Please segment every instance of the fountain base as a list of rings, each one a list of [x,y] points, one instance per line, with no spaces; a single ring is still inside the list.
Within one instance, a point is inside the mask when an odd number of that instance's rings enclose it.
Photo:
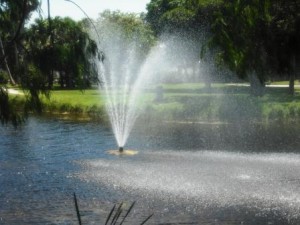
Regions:
[[[138,151],[134,150],[124,150],[122,147],[122,150],[118,149],[119,150],[108,150],[106,153],[113,155],[120,156],[124,156],[122,155],[128,156],[132,156],[138,154]]]

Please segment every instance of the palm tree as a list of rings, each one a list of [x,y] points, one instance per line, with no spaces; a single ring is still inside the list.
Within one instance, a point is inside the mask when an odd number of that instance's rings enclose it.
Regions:
[[[50,21],[52,21],[52,29],[51,33],[45,31],[49,30],[50,25],[48,20],[38,19],[28,30],[26,40],[27,45],[28,57],[32,62],[40,68],[44,75],[48,77],[48,86],[52,86],[53,75],[52,71],[56,71],[58,73],[61,87],[72,88],[76,86],[85,85],[91,81],[95,80],[93,69],[93,65],[90,63],[89,59],[97,54],[97,46],[95,42],[90,39],[88,35],[84,30],[84,22],[76,22],[69,18],[64,18],[56,17]]]

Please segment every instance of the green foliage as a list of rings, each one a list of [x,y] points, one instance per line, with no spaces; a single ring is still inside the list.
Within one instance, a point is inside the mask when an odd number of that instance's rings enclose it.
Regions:
[[[140,15],[132,13],[123,13],[119,11],[112,11],[106,10],[100,14],[97,20],[97,26],[100,31],[101,36],[104,40],[119,37],[123,44],[129,46],[133,44],[138,51],[143,59],[149,51],[151,47],[155,44],[156,39],[152,30],[150,26],[144,22],[143,18]]]
[[[24,27],[25,22],[29,17],[32,11],[36,10],[38,8],[39,2],[38,0],[27,0],[23,1],[7,0],[0,0],[0,26],[1,36],[3,39],[4,43],[7,43],[7,47],[15,43],[20,43],[21,35],[21,31]]]
[[[148,11],[145,17],[146,20],[151,26],[158,36],[164,41],[165,49],[165,55],[166,61],[171,61],[174,67],[179,71],[179,75],[183,77],[187,75],[186,71],[192,69],[194,79],[197,80],[201,79],[206,81],[208,83],[216,78],[219,74],[216,69],[211,69],[213,66],[202,66],[212,63],[211,57],[208,57],[200,59],[202,45],[206,42],[207,37],[209,34],[209,29],[213,19],[212,15],[218,8],[222,1],[217,1],[209,0],[205,1],[191,0],[173,0],[169,1],[163,0],[152,0],[147,6]],[[198,71],[199,65],[205,72],[205,74]]]
[[[11,80],[12,84],[14,84],[14,78],[16,79],[20,75],[21,67],[24,66],[22,61],[24,57],[23,56],[23,34],[24,26],[32,11],[36,10],[39,4],[39,0],[26,0],[22,1],[6,0],[0,0],[0,39],[1,43],[0,50],[0,59],[1,83],[5,83],[7,79],[6,75],[9,75],[9,79]],[[1,122],[4,123],[12,122],[15,126],[23,120],[17,111],[14,104],[12,104],[8,96],[8,91],[4,86],[0,86],[0,114]],[[12,73],[6,74],[2,72],[4,68]]]
[[[26,93],[26,97],[25,112],[32,111],[41,112],[43,107],[47,107],[46,100],[41,101],[41,95],[49,97],[49,91],[52,87],[55,81],[58,81],[61,87],[73,88],[78,87],[82,88],[91,86],[92,83],[98,82],[98,78],[96,69],[90,59],[95,57],[98,53],[97,45],[95,41],[91,40],[86,31],[88,27],[86,21],[76,22],[69,18],[63,18],[57,17],[53,19],[37,19],[29,28],[23,29],[24,22],[27,18],[32,10],[36,8],[38,1],[29,0],[21,2],[22,1],[0,1],[0,25],[1,37],[5,43],[11,43],[4,46],[8,55],[0,57],[0,68],[2,69],[2,62],[4,57],[8,58],[9,64],[13,65],[14,73],[18,75],[18,79]],[[132,14],[115,13],[103,13],[106,21],[117,24],[125,31],[125,40],[129,40],[135,39],[140,52],[145,56],[147,52],[154,43],[155,38],[150,28],[138,15]],[[9,104],[7,90],[3,89],[3,98],[1,104],[3,103],[1,114],[6,119],[12,118],[4,113],[13,113],[6,104]],[[83,111],[81,106],[72,105],[73,98],[69,103],[64,104],[59,108],[78,113]],[[10,50],[14,49],[19,50],[19,45],[12,49],[12,44],[17,41],[23,51],[14,52]],[[20,56],[17,60],[13,57],[17,55]],[[5,81],[5,76],[0,77]],[[22,29],[22,36],[19,34]]]
[[[174,0],[170,1],[162,0],[152,0],[147,6],[147,11],[146,19],[152,26],[156,33],[160,34],[164,32],[174,32],[175,30],[188,29],[193,22],[195,22],[195,11],[187,6],[187,1],[181,0],[183,1]]]
[[[219,10],[215,14],[215,20],[212,27],[212,37],[210,46],[214,46],[219,51],[217,56],[217,62],[227,65],[230,69],[236,72],[240,78],[245,79],[252,73],[256,74],[260,82],[263,83],[267,80],[269,76],[278,77],[278,74],[291,73],[293,68],[292,61],[299,56],[300,46],[298,39],[299,35],[300,16],[299,11],[300,5],[299,1],[283,1],[257,0],[245,1],[235,0],[233,1],[224,1]]]
[[[158,119],[169,120],[175,120],[192,122],[211,121],[229,122],[244,121],[251,122],[274,121],[283,121],[288,122],[295,121],[299,121],[300,117],[300,105],[298,101],[300,96],[298,91],[294,97],[287,95],[285,88],[280,87],[278,88],[271,87],[266,89],[266,93],[264,97],[253,96],[249,95],[250,87],[229,86],[225,84],[214,84],[210,90],[206,90],[203,84],[169,84],[164,86],[164,101],[157,104],[153,104],[148,107],[150,113]]]
[[[47,80],[45,76],[43,76],[39,69],[33,64],[28,64],[27,66],[22,69],[21,73],[22,75],[20,79],[21,81],[21,85],[24,90],[26,94],[26,102],[24,110],[24,111],[26,115],[29,111],[34,111],[40,113],[42,112],[43,105],[40,99],[40,95],[45,95],[43,96],[49,97],[49,90],[47,87]]]
[[[166,120],[193,121],[191,122],[212,121],[231,122],[239,120],[240,121],[256,122],[277,120],[280,121],[299,121],[300,117],[300,105],[298,100],[300,99],[300,93],[298,89],[294,97],[288,95],[283,87],[276,88],[272,87],[266,89],[266,93],[263,97],[253,96],[249,95],[250,87],[234,86],[223,84],[213,84],[210,90],[206,90],[204,83],[184,83],[182,84],[163,84],[164,96],[163,101],[157,103],[154,100],[156,94],[154,88],[148,93],[142,96],[140,104],[145,108],[142,118],[152,118]],[[74,90],[55,90],[51,92],[51,98],[49,99],[42,97],[42,103],[45,111],[53,114],[58,115],[81,119],[83,118],[87,119],[91,118],[107,122],[108,118],[104,107],[106,99],[104,94],[100,93],[96,89],[84,90],[86,91]],[[10,103],[21,110],[25,100],[20,96],[14,97],[10,96]]]
[[[6,71],[2,70],[0,70],[0,84],[7,84],[9,80],[9,76]]]
[[[2,124],[6,124],[9,122],[11,122],[15,127],[17,126],[24,121],[24,119],[18,112],[16,106],[17,108],[17,104],[14,104],[14,101],[10,99],[6,88],[0,86],[0,120]]]
[[[235,0],[233,1],[224,1],[224,3],[216,13],[215,16],[215,21],[212,27],[212,31],[213,35],[212,40],[212,46],[216,46],[220,50],[218,54],[218,61],[228,65],[230,69],[236,72],[243,79],[247,78],[248,74],[252,72],[256,73],[261,83],[265,82],[265,71],[266,67],[265,62],[265,48],[263,44],[265,28],[267,27],[270,21],[269,0],[259,1],[261,0],[245,1]]]
[[[173,33],[184,32],[198,33],[200,29],[207,26],[211,19],[212,11],[214,11],[223,0],[207,0],[203,1],[195,0],[151,0],[147,7],[146,21],[151,24],[154,30],[157,34],[161,34],[167,32]]]
[[[269,33],[267,37],[265,43],[270,57],[269,61],[272,66],[273,73],[283,75],[295,73],[293,66],[293,62],[297,57],[299,62],[300,54],[300,44],[299,40],[300,32],[300,2],[291,0],[279,0],[274,3],[270,6],[272,16],[269,28]]]
[[[94,89],[89,89],[84,91],[76,90],[53,90],[51,93],[51,98],[47,99],[48,98],[42,98],[43,106],[45,112],[52,114],[57,114],[66,116],[70,117],[87,118],[93,118],[104,121],[109,121],[104,107],[104,96],[101,98],[98,90]]]
[[[61,87],[73,88],[74,87],[83,87],[91,85],[91,83],[97,81],[97,75],[95,69],[90,61],[91,57],[95,57],[97,53],[97,44],[89,38],[83,27],[84,23],[76,22],[69,18],[63,18],[57,17],[51,20],[52,30],[49,30],[49,20],[37,19],[26,32],[26,37],[27,59],[39,67],[41,71],[48,80],[48,86],[51,87],[55,78],[54,75],[54,70],[58,75],[58,77]]]
[[[4,0],[0,0],[0,38],[3,44],[3,48],[0,52],[0,68],[5,68],[9,67],[11,73],[15,80],[19,75],[19,67],[21,66],[23,57],[22,53],[23,49],[23,33],[25,24],[30,15],[32,11],[36,10],[39,4],[39,0],[26,0],[22,1]]]
[[[292,0],[281,0],[275,1],[261,0],[151,0],[147,7],[147,15],[105,11],[99,17],[96,23],[101,25],[99,30],[102,36],[109,38],[114,37],[115,33],[101,28],[109,27],[116,30],[114,32],[122,31],[121,40],[130,44],[134,39],[142,61],[156,40],[155,34],[159,35],[165,32],[178,35],[182,38],[179,46],[175,41],[166,47],[175,49],[171,55],[184,63],[188,61],[198,61],[200,53],[199,49],[203,42],[202,33],[204,29],[212,38],[209,47],[215,46],[217,62],[222,65],[226,65],[243,79],[247,79],[250,74],[257,75],[260,83],[264,83],[270,76],[288,75],[295,74],[295,64],[299,61],[300,44],[298,40],[300,35],[300,2]],[[0,83],[5,85],[8,79],[14,79],[26,89],[26,111],[34,109],[40,112],[49,94],[48,90],[58,81],[62,87],[72,88],[76,87],[85,88],[98,81],[96,70],[90,60],[98,54],[97,43],[89,38],[87,32],[89,28],[86,20],[76,22],[69,18],[39,19],[27,29],[23,27],[33,11],[37,9],[40,1],[34,0],[15,1],[11,0],[0,0],[0,37],[3,43],[0,55]],[[272,118],[280,117],[285,118],[299,116],[299,108],[296,103],[277,106],[274,102],[267,104],[263,102],[262,110],[265,117]],[[16,124],[20,119],[5,86],[1,86],[0,99],[1,108],[0,115],[2,123],[12,120]],[[92,103],[93,107],[85,110],[86,104],[73,104],[74,100],[70,98],[67,102],[61,104],[61,109],[81,113],[89,110],[94,112],[97,107],[102,108],[102,103]],[[241,105],[240,110],[248,105],[253,108],[256,103],[260,106],[260,100],[249,101],[241,98],[237,101],[232,100],[231,105]],[[208,106],[211,111],[203,114],[212,115],[218,111],[216,107],[212,107],[207,99],[193,106],[199,109]],[[172,102],[174,96],[165,102],[180,111],[180,101]],[[196,95],[192,87],[179,88],[181,95],[185,95],[184,90],[189,89],[189,97]],[[175,55],[179,54],[197,52],[188,59]],[[12,76],[4,71],[6,64],[10,68]],[[44,94],[43,103],[39,100]],[[259,111],[253,110],[254,115]],[[166,89],[170,92],[175,90]]]

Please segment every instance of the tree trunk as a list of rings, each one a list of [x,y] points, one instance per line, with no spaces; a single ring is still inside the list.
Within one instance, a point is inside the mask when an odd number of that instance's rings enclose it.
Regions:
[[[60,71],[59,74],[60,77],[59,78],[60,87],[63,88],[64,88],[64,81],[65,79],[64,72]]]
[[[4,48],[1,37],[0,38],[0,46],[2,54],[4,59],[4,63],[8,74],[9,76],[10,82],[13,86],[17,84],[15,82],[10,71],[6,57],[6,55],[4,49]]]
[[[17,44],[15,41],[14,46],[15,60],[15,66],[18,68],[20,68],[19,53],[18,46],[17,48]]]
[[[74,87],[73,82],[73,81],[72,77],[71,72],[67,71],[65,73],[65,82],[66,88],[70,89]]]
[[[294,96],[295,90],[294,86],[295,80],[295,76],[294,71],[291,71],[289,75],[289,94],[293,96]]]
[[[50,60],[53,60],[54,54],[53,50],[54,46],[54,38],[52,30],[52,21],[50,11],[50,0],[47,0],[48,16],[49,29],[48,32],[50,36],[50,43],[51,47],[50,56]],[[51,89],[53,87],[54,71],[52,67],[50,71],[48,74],[48,88]]]
[[[292,67],[289,72],[289,94],[293,96],[294,96],[295,92],[294,83],[295,85],[296,69],[296,59],[295,54],[292,58],[292,63],[291,67]]]
[[[259,96],[263,96],[264,94],[265,88],[264,84],[261,83],[256,74],[253,70],[252,72],[248,74],[248,78],[250,83],[251,93],[252,95]]]

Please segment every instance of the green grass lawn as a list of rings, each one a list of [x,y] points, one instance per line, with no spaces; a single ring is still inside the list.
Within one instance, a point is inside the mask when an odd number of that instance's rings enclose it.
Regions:
[[[139,100],[139,106],[145,106],[146,114],[149,114],[162,117],[163,119],[186,120],[220,120],[224,121],[241,120],[281,119],[282,120],[292,120],[300,118],[300,89],[296,89],[295,97],[288,95],[288,89],[281,87],[270,87],[266,88],[265,95],[261,97],[250,95],[250,87],[244,86],[236,86],[225,84],[213,84],[209,90],[201,83],[183,83],[181,84],[162,84],[164,95],[163,101],[159,102],[154,101],[156,95],[156,91],[155,87],[147,90]],[[97,89],[82,90],[55,90],[51,91],[50,99],[42,98],[45,106],[45,111],[56,113],[67,113],[80,115],[84,114],[89,116],[106,117],[105,106],[106,96]],[[17,97],[22,99],[22,96]]]
[[[104,102],[103,97],[101,97],[100,92],[96,89],[90,89],[88,90],[55,90],[51,92],[50,101],[51,102],[56,102],[60,104],[69,104],[73,106],[78,105],[85,107],[96,106],[98,107],[103,106]]]
[[[265,120],[279,120],[292,121],[300,119],[300,89],[296,88],[295,96],[288,95],[288,88],[282,87],[267,87],[265,93],[262,97],[250,95],[250,87],[244,86],[237,86],[225,84],[213,84],[210,90],[206,89],[203,84],[169,84],[163,85],[165,92],[165,98],[163,103],[159,104],[152,104],[152,108],[157,110],[166,116],[166,119],[169,118],[176,120],[182,120],[182,119],[195,121],[196,120],[210,120],[233,121],[237,120],[250,121],[254,120],[258,121]]]
[[[271,82],[270,84],[279,85],[289,85],[289,81],[273,81],[275,82]],[[300,81],[299,80],[295,80],[295,85],[300,85]]]

